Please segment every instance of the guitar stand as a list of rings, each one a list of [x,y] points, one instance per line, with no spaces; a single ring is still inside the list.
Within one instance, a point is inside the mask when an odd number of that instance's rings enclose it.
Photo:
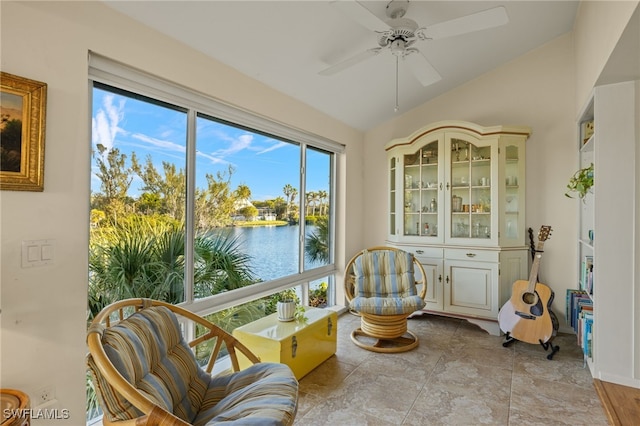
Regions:
[[[539,340],[540,345],[544,348],[545,352],[546,351],[550,348],[551,348],[551,353],[548,354],[547,357],[548,360],[552,360],[553,357],[560,349],[558,345],[554,346],[553,345],[551,341],[546,342],[542,342],[542,340]]]
[[[554,346],[551,341],[546,342],[542,342],[542,340],[538,340],[540,344],[546,352],[550,347],[552,352],[548,354],[547,357],[548,360],[552,360],[554,355],[561,349],[558,345]],[[505,336],[505,340],[502,344],[503,347],[507,347],[511,345],[516,339],[511,336],[508,331]]]

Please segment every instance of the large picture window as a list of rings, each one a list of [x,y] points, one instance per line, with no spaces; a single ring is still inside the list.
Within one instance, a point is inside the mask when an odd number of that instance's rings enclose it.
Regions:
[[[90,59],[92,143],[89,303],[89,319],[108,304],[128,297],[148,297],[188,306],[192,311],[226,324],[227,331],[270,313],[275,309],[274,293],[294,287],[302,304],[322,307],[334,304],[334,266],[333,253],[335,161],[342,147],[335,143],[229,107],[204,96],[131,69],[93,54]],[[96,416],[88,401],[88,418]]]
[[[92,111],[91,262],[90,293],[97,305],[127,297],[149,297],[165,299],[173,303],[190,302],[244,287],[292,277],[301,282],[299,274],[332,264],[331,228],[333,164],[333,153],[306,144],[284,139],[194,111],[195,120],[187,120],[191,109],[94,81]]]

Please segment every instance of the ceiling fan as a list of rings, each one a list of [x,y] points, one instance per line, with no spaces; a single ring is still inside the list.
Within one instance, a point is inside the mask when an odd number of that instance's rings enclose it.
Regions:
[[[501,6],[450,20],[438,23],[428,27],[420,27],[414,20],[404,17],[407,12],[409,5],[409,0],[392,0],[387,4],[385,14],[390,19],[382,20],[356,1],[350,1],[334,1],[332,5],[364,27],[375,32],[378,37],[378,46],[369,49],[320,71],[320,75],[328,76],[335,74],[371,57],[375,56],[385,51],[390,51],[396,58],[396,86],[398,60],[403,58],[417,79],[423,86],[428,86],[440,80],[441,76],[422,53],[414,45],[417,41],[435,40],[504,25],[509,21],[505,8]]]

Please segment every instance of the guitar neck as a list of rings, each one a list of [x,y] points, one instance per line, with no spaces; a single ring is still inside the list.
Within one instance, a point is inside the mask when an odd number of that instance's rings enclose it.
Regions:
[[[529,279],[529,282],[527,290],[530,293],[534,293],[539,270],[540,262],[542,255],[542,251],[544,243],[540,241],[535,251],[534,261],[533,262]]]

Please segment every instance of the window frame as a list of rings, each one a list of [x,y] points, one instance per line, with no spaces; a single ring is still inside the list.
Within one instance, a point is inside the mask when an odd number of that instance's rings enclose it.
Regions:
[[[335,283],[335,276],[338,271],[335,265],[337,208],[336,183],[339,178],[338,157],[344,154],[345,146],[329,139],[290,126],[246,110],[235,107],[212,97],[133,68],[89,51],[89,105],[94,104],[91,99],[94,83],[109,86],[187,110],[186,167],[185,244],[185,300],[181,305],[201,315],[206,315],[263,297],[294,286],[301,286],[303,294],[308,294],[310,282],[327,277]],[[193,270],[193,257],[195,230],[193,225],[194,208],[196,145],[196,124],[198,116],[210,118],[299,145],[300,151],[300,175],[298,204],[301,218],[305,217],[304,197],[306,186],[306,149],[316,149],[330,153],[329,210],[329,264],[304,271],[304,250],[305,220],[300,220],[298,273],[200,299],[194,299]]]

